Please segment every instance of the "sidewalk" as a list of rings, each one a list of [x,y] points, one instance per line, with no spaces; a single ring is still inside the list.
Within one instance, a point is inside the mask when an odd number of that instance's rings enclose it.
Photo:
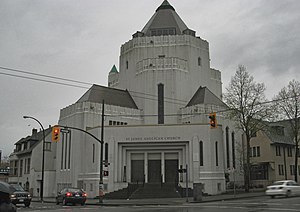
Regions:
[[[263,196],[266,194],[262,191],[257,191],[259,192],[239,193],[235,194],[225,194],[210,196],[204,196],[202,197],[202,201],[198,202],[194,202],[193,197],[189,197],[187,202],[187,198],[171,198],[149,199],[131,199],[127,200],[123,199],[105,199],[104,198],[103,203],[99,203],[99,199],[87,199],[86,204],[89,205],[93,205],[114,206],[130,206],[157,205],[180,205],[188,203],[191,204],[195,203],[210,202],[226,200],[242,199]],[[55,203],[55,198],[44,198],[44,202],[53,203]],[[40,201],[36,198],[33,198],[32,201]]]

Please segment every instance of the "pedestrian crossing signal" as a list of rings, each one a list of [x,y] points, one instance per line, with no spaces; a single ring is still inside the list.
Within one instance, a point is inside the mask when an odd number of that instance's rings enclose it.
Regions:
[[[58,142],[60,139],[60,128],[58,127],[53,127],[52,130],[52,141],[54,142]]]
[[[217,125],[216,112],[211,113],[209,114],[210,124],[210,128],[212,128],[210,129],[217,128]]]

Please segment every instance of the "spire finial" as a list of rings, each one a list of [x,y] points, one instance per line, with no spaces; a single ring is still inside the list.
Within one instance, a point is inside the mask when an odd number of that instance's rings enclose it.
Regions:
[[[166,0],[164,0],[162,4],[157,8],[156,12],[163,9],[170,9],[174,11],[175,11],[174,7],[170,5],[170,3]]]

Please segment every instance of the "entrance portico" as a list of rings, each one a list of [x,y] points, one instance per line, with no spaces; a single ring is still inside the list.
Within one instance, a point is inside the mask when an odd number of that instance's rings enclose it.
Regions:
[[[184,165],[188,162],[187,154],[189,142],[165,142],[164,143],[152,142],[147,143],[141,142],[138,143],[124,142],[118,144],[119,153],[123,153],[119,157],[120,164],[123,164],[118,169],[118,174],[115,179],[117,182],[124,181],[122,182],[133,183],[141,182],[150,183],[178,183],[178,169]]]

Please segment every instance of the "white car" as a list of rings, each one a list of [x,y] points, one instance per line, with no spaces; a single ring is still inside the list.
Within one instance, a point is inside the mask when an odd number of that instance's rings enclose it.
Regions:
[[[297,182],[296,182],[292,180],[283,180],[281,181],[277,181],[272,184],[273,185],[268,186],[266,192],[264,193],[272,198],[273,198],[276,196],[284,196],[288,197],[294,195],[300,195],[300,187]]]

